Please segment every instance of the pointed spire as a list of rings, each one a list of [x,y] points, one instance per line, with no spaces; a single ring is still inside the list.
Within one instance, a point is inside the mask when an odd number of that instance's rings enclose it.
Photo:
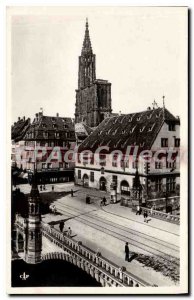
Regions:
[[[83,44],[82,50],[82,54],[86,54],[88,53],[92,54],[93,52],[92,53],[92,49],[89,33],[89,29],[88,18],[86,18],[86,23],[85,34]]]
[[[165,96],[164,95],[162,96],[163,100],[163,120],[165,120]]]

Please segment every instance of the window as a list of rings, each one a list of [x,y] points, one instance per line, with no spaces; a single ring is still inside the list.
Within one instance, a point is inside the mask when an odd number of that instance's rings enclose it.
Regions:
[[[168,125],[168,130],[171,131],[175,131],[175,124],[171,123]]]
[[[162,187],[162,179],[161,178],[157,178],[155,182],[155,189],[157,192],[161,191]]]
[[[44,138],[48,138],[48,132],[43,132],[43,136]]]
[[[145,127],[144,125],[141,129],[140,127],[140,132],[144,132],[143,131]]]
[[[155,169],[162,169],[162,162],[155,162]]]
[[[176,179],[174,178],[167,178],[166,183],[166,185],[167,191],[174,192],[175,190]]]
[[[112,181],[117,187],[117,175],[113,175],[112,177]]]
[[[155,124],[151,125],[148,127],[148,132],[151,132],[153,129]]]
[[[124,168],[128,168],[129,167],[129,163],[128,158],[123,158],[121,161],[121,167]]]
[[[58,138],[60,137],[60,133],[58,131],[56,134],[55,132],[55,137]]]
[[[81,179],[81,170],[78,170],[78,179]]]
[[[99,157],[99,162],[100,166],[106,166],[106,155],[104,154],[100,154]]]
[[[166,162],[166,168],[175,169],[176,167],[176,162],[174,161],[172,162]]]
[[[168,147],[168,138],[161,138],[161,147]]]
[[[61,161],[59,164],[59,168],[62,169],[63,167],[63,163]]]
[[[132,163],[132,167],[133,169],[137,169],[138,167],[138,162],[137,161],[133,161]]]
[[[94,172],[90,172],[90,181],[93,182],[94,182]]]
[[[173,146],[177,147],[180,147],[180,138],[175,138],[174,144],[176,144]]]
[[[113,167],[117,167],[117,164],[118,154],[114,154],[112,158],[112,165]]]
[[[42,163],[42,169],[46,169],[46,163]]]
[[[48,163],[48,169],[51,169],[52,167],[52,163]]]

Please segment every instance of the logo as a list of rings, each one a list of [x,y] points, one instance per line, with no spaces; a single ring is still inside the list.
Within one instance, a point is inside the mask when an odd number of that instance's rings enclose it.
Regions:
[[[25,280],[27,280],[29,277],[29,275],[24,272],[24,273],[20,275],[20,279]]]

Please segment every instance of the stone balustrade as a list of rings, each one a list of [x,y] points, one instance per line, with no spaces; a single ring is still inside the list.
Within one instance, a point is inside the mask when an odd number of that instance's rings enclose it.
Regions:
[[[64,252],[54,252],[43,255],[42,258],[43,260],[52,259],[63,259],[72,263],[85,271],[93,277],[104,286],[125,286],[132,287],[149,286],[149,284],[143,281],[130,273],[126,271],[125,267],[120,267],[103,257],[100,253],[96,253],[82,244],[80,241],[76,241],[71,238],[63,234],[54,228],[51,228],[48,224],[42,223],[42,234],[47,238],[53,243],[64,250]]]
[[[145,210],[146,211],[147,211],[148,216],[153,217],[164,220],[165,221],[166,221],[177,224],[179,225],[180,223],[180,216],[178,215],[173,215],[169,213],[161,212],[163,211],[152,210],[148,208],[142,207],[141,206],[142,212],[143,214]]]

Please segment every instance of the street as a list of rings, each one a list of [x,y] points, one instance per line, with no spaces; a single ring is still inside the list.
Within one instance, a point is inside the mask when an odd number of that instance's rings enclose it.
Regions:
[[[137,215],[128,208],[120,206],[120,203],[114,204],[109,204],[108,195],[104,192],[98,191],[76,186],[72,183],[55,184],[54,188],[54,192],[58,193],[63,191],[70,192],[53,202],[57,209],[58,215],[48,214],[42,216],[43,222],[49,223],[54,221],[58,224],[54,225],[59,231],[59,224],[60,220],[65,220],[65,231],[71,226],[72,232],[72,236],[75,240],[80,241],[90,249],[101,252],[103,256],[114,262],[118,265],[126,267],[128,271],[152,284],[160,286],[168,286],[178,284],[179,270],[179,226],[175,224],[169,223],[158,219],[150,218],[148,223],[145,223],[142,215]],[[126,262],[124,250],[125,242],[129,243],[131,262]],[[25,193],[29,193],[30,189],[30,185],[21,185],[20,190]],[[102,207],[99,205],[104,195],[107,199],[108,204]],[[87,193],[91,198],[91,204],[86,204],[86,197]],[[46,185],[46,192],[51,191],[51,185]],[[75,192],[72,198],[70,193],[72,188]]]

